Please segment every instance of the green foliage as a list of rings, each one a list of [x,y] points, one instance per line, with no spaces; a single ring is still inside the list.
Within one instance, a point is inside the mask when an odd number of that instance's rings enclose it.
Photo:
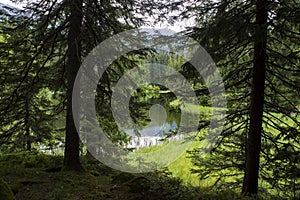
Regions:
[[[256,198],[242,197],[234,191],[226,190],[214,190],[201,187],[201,188],[189,185],[184,185],[179,178],[174,178],[172,174],[167,169],[145,174],[133,174],[121,172],[112,169],[105,166],[98,161],[89,157],[82,157],[82,163],[86,170],[82,172],[68,172],[57,170],[53,171],[49,170],[61,166],[63,158],[59,156],[52,156],[43,154],[25,153],[15,153],[13,154],[2,154],[0,158],[0,174],[9,184],[12,188],[17,199],[23,200],[27,200],[29,196],[33,195],[38,199],[52,200],[57,199],[117,199],[131,200],[135,199],[158,200],[156,199],[166,200],[176,199],[189,200],[220,200],[227,199],[254,200]],[[265,196],[260,199],[270,199]]]
[[[20,13],[17,22],[11,18],[7,20],[0,21],[1,25],[0,35],[1,39],[0,47],[1,51],[0,59],[1,61],[1,77],[0,81],[1,85],[0,114],[1,112],[0,135],[1,150],[12,151],[17,151],[20,149],[40,149],[41,146],[47,147],[47,151],[53,152],[54,149],[63,142],[64,125],[60,126],[65,119],[64,115],[66,90],[65,77],[65,67],[66,53],[68,46],[68,30],[70,22],[68,17],[70,13],[68,4],[61,2],[50,2],[42,0],[36,2],[28,2],[28,6]],[[83,14],[85,19],[82,27],[84,35],[82,39],[82,55],[85,56],[98,44],[110,36],[139,24],[142,20],[134,16],[132,12],[140,7],[138,3],[131,1],[124,1],[117,3],[113,3],[109,1],[102,2],[86,0],[84,3]],[[103,92],[109,91],[109,81],[105,80],[101,87]],[[107,102],[107,98],[102,102],[102,98],[98,98],[97,103],[101,103]],[[106,111],[102,116],[109,116]],[[29,14],[33,18],[26,18]],[[121,134],[121,139],[125,138]],[[124,65],[120,68],[124,69]]]
[[[167,12],[175,10],[178,5],[183,18],[195,17],[198,25],[188,30],[187,34],[200,42],[212,56],[224,78],[226,86],[228,103],[227,120],[222,134],[217,144],[211,153],[205,157],[199,156],[201,142],[197,141],[191,150],[189,159],[186,154],[169,167],[174,176],[185,178],[185,184],[197,179],[194,184],[209,186],[200,195],[189,187],[183,187],[179,179],[173,179],[161,174],[134,176],[130,174],[128,179],[112,184],[109,179],[120,174],[111,171],[97,163],[86,164],[86,168],[92,168],[92,175],[60,172],[49,174],[42,170],[60,167],[63,159],[58,156],[54,157],[38,153],[42,146],[53,153],[56,147],[63,143],[65,98],[65,58],[67,47],[69,20],[69,11],[65,1],[54,2],[42,0],[38,3],[32,2],[26,9],[32,13],[33,19],[20,18],[16,21],[8,19],[1,21],[0,40],[0,60],[1,64],[0,93],[0,152],[16,152],[26,149],[34,152],[31,154],[19,153],[0,156],[1,175],[7,180],[15,182],[13,189],[20,195],[24,192],[23,200],[34,194],[48,194],[40,198],[57,199],[81,199],[81,193],[87,198],[142,198],[143,193],[158,199],[244,199],[236,194],[236,189],[241,187],[245,165],[245,147],[249,125],[249,107],[252,75],[253,35],[256,27],[253,16],[255,1],[226,0],[214,1],[194,1],[189,5],[180,6],[187,1],[165,2],[157,3]],[[267,55],[268,53],[266,80],[260,179],[261,194],[267,195],[274,194],[284,198],[298,198],[300,160],[298,159],[300,143],[299,134],[300,121],[299,80],[299,3],[291,0],[285,1],[270,1],[269,8],[271,12],[269,17]],[[110,99],[112,92],[112,87],[126,71],[150,61],[173,67],[185,76],[195,91],[202,108],[184,104],[184,109],[193,111],[199,109],[209,113],[210,98],[200,74],[181,57],[171,53],[143,50],[133,52],[118,59],[107,69],[99,83],[95,100],[99,122],[112,141],[119,146],[130,140],[125,133],[118,131],[110,109]],[[131,0],[112,2],[84,0],[84,14],[82,46],[82,55],[86,56],[96,45],[112,35],[141,24],[143,20],[134,15],[154,12],[152,2],[144,1],[140,4]],[[174,95],[165,87],[148,83],[133,94],[130,105],[132,117],[137,124],[142,126],[148,123],[147,109],[156,101],[165,101],[175,110],[182,106],[180,99],[174,100]],[[45,187],[50,186],[51,193],[38,187],[37,183]],[[204,117],[201,126],[207,126],[208,116],[200,116]],[[156,73],[164,73],[158,65]],[[34,189],[29,192],[25,190],[25,186]],[[108,190],[115,190],[116,184],[116,195]],[[187,172],[191,167],[194,174]],[[78,186],[78,191],[74,191],[74,186]],[[21,178],[30,179],[22,182]]]
[[[1,44],[1,82],[3,89],[1,89],[1,105],[0,109],[1,115],[0,132],[1,136],[0,141],[2,151],[13,151],[17,149],[25,149],[30,150],[34,148],[38,148],[41,143],[48,144],[50,149],[57,140],[53,137],[60,138],[60,127],[56,127],[52,122],[61,119],[61,104],[54,98],[54,94],[59,96],[58,85],[61,83],[59,74],[63,72],[58,63],[62,57],[61,50],[58,49],[54,50],[54,46],[48,42],[43,43],[40,39],[47,33],[52,34],[49,26],[49,30],[42,28],[41,32],[32,31],[39,26],[39,22],[34,22],[30,23],[21,17],[17,24],[12,21],[6,22],[5,28],[1,26],[4,37],[4,40]],[[50,69],[50,62],[58,67],[51,69],[51,73],[49,73]],[[57,35],[56,39],[59,40],[62,35]],[[51,84],[54,79],[57,84]]]
[[[0,200],[13,200],[15,199],[13,194],[11,190],[7,184],[3,179],[0,179]]]
[[[199,155],[200,147],[190,153],[196,168],[192,171],[200,175],[200,180],[207,179],[212,189],[241,188],[242,184],[245,165],[246,146],[249,129],[249,112],[253,70],[252,71],[254,32],[256,27],[254,15],[255,1],[221,1],[208,1],[204,3],[200,1],[194,1],[193,5],[186,7],[181,16],[186,19],[194,15],[198,24],[187,31],[190,36],[199,41],[210,54],[216,63],[218,68],[222,75],[226,87],[228,108],[225,126],[216,146],[210,154],[205,157]],[[260,168],[260,187],[262,191],[266,191],[284,198],[296,198],[297,194],[299,178],[297,173],[299,162],[295,157],[299,152],[299,94],[294,92],[299,90],[299,23],[294,19],[300,15],[294,11],[299,9],[299,4],[294,1],[277,2],[273,1],[268,6],[271,16],[268,23],[267,56],[267,72],[266,79],[262,141],[262,148]],[[183,0],[172,4],[176,7],[183,4]],[[285,13],[293,13],[290,18]]]
[[[18,199],[28,199],[28,196],[33,195],[39,199],[81,199],[85,198],[90,199],[94,198],[99,199],[129,199],[140,198],[153,200],[156,199],[192,199],[198,199],[198,195],[197,188],[193,189],[182,185],[180,180],[172,178],[165,173],[157,172],[149,174],[130,174],[117,171],[111,169],[94,160],[84,157],[83,164],[86,170],[85,172],[74,172],[50,171],[48,166],[58,167],[62,161],[62,157],[52,156],[42,154],[24,153],[1,155],[0,164],[0,174],[4,179],[9,181],[15,192]],[[18,169],[20,172],[16,173]]]

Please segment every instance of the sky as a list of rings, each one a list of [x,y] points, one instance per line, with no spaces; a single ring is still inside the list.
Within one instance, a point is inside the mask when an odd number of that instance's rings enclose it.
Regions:
[[[21,6],[26,4],[20,4],[22,3],[18,4],[13,3],[9,0],[0,0],[0,3],[11,5],[16,7],[20,7],[18,8],[23,7]]]

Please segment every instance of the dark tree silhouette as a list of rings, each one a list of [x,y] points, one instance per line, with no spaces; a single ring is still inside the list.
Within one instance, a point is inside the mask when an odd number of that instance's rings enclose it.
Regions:
[[[79,170],[82,168],[80,163],[79,152],[79,136],[75,124],[79,125],[79,121],[75,121],[73,115],[78,115],[78,112],[75,111],[79,109],[79,98],[76,98],[72,99],[73,90],[73,86],[76,78],[76,76],[81,64],[81,32],[83,15],[82,14],[82,8],[83,4],[82,0],[69,0],[70,16],[70,24],[68,42],[68,48],[66,69],[67,77],[67,103],[66,134],[66,139],[64,159],[64,169]],[[79,89],[73,91],[79,97]],[[76,105],[76,109],[72,109],[74,104],[75,107]]]
[[[233,189],[242,188],[242,192],[246,194],[256,194],[258,190],[258,181],[261,185],[260,190],[266,189],[281,196],[296,196],[297,184],[299,177],[295,170],[299,168],[299,160],[294,157],[299,150],[299,111],[299,93],[294,92],[300,89],[299,78],[299,43],[300,39],[299,24],[296,19],[299,15],[300,4],[293,0],[281,1],[267,1],[263,0],[249,1],[232,0],[202,1],[195,0],[189,3],[184,1],[170,2],[169,4],[172,9],[181,11],[181,18],[194,17],[198,26],[188,28],[187,33],[201,44],[207,50],[214,60],[223,77],[227,95],[227,113],[225,125],[217,143],[210,154],[205,157],[199,156],[200,147],[190,152],[196,168],[191,170],[199,174],[200,180],[209,179],[212,188]]]
[[[252,91],[250,102],[250,121],[248,137],[246,151],[246,161],[245,174],[243,186],[243,193],[248,194],[257,194],[258,190],[258,183],[259,165],[261,145],[261,141],[263,116],[264,96],[265,85],[266,63],[266,50],[267,28],[267,18],[268,13],[267,9],[268,1],[266,0],[256,0],[256,25],[254,39],[254,51],[253,68]]]

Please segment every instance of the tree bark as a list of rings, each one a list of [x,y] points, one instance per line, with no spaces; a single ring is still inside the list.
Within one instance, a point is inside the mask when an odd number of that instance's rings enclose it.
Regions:
[[[264,96],[265,81],[266,65],[266,54],[267,32],[267,0],[256,0],[256,26],[254,44],[254,55],[252,88],[252,92],[250,106],[250,123],[248,137],[247,142],[246,159],[245,176],[244,174],[243,190],[242,192],[247,195],[257,194],[258,190],[258,185],[259,165],[261,145],[262,123],[263,116]]]
[[[82,168],[80,161],[79,154],[79,136],[75,124],[79,125],[79,121],[74,121],[73,114],[78,115],[79,113],[72,111],[72,102],[76,106],[76,110],[79,110],[79,99],[72,99],[73,86],[79,69],[81,64],[81,38],[82,17],[82,0],[69,0],[69,6],[71,14],[70,17],[70,24],[68,42],[68,48],[66,69],[67,77],[67,105],[66,128],[65,148],[64,157],[64,170],[81,170]],[[79,97],[79,89],[75,91]]]

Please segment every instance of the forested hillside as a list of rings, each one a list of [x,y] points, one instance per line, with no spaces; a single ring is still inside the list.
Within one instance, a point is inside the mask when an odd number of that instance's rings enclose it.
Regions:
[[[27,200],[52,199],[143,199],[147,200],[168,199],[190,200],[223,199],[300,199],[300,93],[300,0],[277,1],[273,0],[178,0],[174,1],[144,0],[34,0],[15,0],[9,5],[0,3],[0,200],[15,199]],[[170,29],[176,25],[181,24],[179,33]],[[189,22],[190,26],[182,28],[184,22]],[[25,6],[17,6],[18,2]]]

